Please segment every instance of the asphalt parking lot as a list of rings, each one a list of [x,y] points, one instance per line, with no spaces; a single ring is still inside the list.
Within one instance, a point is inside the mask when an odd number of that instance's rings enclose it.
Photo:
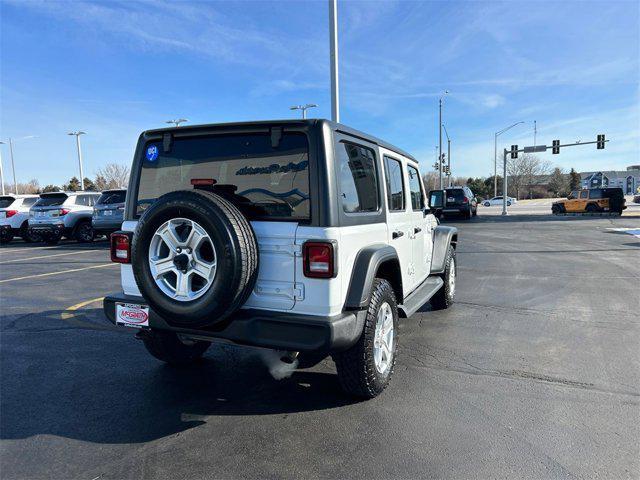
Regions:
[[[428,307],[400,326],[400,355],[391,387],[374,401],[354,402],[341,394],[331,360],[280,381],[271,378],[258,353],[229,345],[212,347],[198,366],[183,370],[167,367],[150,357],[131,331],[112,328],[102,316],[100,297],[119,289],[119,268],[109,263],[106,241],[87,246],[68,242],[52,248],[15,243],[0,249],[0,376],[0,448],[2,478],[110,479],[129,478],[497,478],[639,478],[640,465],[640,238],[620,229],[640,227],[640,217],[562,217],[519,215],[485,215],[481,207],[477,219],[447,222],[459,226],[457,303],[447,311],[430,312]]]

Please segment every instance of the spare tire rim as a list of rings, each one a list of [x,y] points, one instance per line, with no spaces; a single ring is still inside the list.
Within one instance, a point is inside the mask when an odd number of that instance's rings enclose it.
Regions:
[[[151,239],[149,251],[149,264],[152,277],[160,290],[172,299],[183,302],[195,300],[207,292],[215,277],[217,256],[212,240],[204,228],[195,221],[185,218],[174,218],[162,224],[156,231]]]
[[[378,311],[374,339],[374,345],[373,350],[375,367],[380,374],[386,373],[392,363],[393,358],[394,336],[394,331],[393,312],[389,303],[384,302],[380,307]]]

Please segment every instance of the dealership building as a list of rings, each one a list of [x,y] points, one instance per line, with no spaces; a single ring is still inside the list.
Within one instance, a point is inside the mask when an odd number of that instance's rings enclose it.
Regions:
[[[617,187],[622,188],[624,193],[630,195],[635,193],[640,186],[640,165],[631,165],[626,170],[616,171],[604,171],[582,172],[580,173],[582,184],[582,188]]]

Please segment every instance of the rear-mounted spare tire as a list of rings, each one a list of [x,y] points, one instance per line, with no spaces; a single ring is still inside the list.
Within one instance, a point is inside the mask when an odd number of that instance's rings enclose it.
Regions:
[[[258,270],[258,250],[255,235],[249,222],[235,206],[228,201],[212,193],[204,191],[177,191],[163,195],[146,210],[140,219],[133,237],[132,252],[132,267],[137,286],[152,309],[160,315],[170,324],[178,327],[197,328],[213,326],[225,320],[246,301],[254,287]]]

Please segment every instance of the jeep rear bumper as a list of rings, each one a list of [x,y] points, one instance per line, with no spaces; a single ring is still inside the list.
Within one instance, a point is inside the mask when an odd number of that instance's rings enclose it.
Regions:
[[[217,331],[213,329],[192,329],[172,326],[156,313],[150,310],[149,321],[149,328],[176,332],[185,336],[205,340],[219,340],[249,346],[291,351],[330,353],[347,349],[357,341],[362,331],[366,311],[344,312],[336,316],[326,317],[251,309],[241,309],[234,314],[229,324],[224,329]],[[105,297],[103,304],[104,311],[108,319],[115,324],[116,303],[147,305],[142,297],[119,294]]]

